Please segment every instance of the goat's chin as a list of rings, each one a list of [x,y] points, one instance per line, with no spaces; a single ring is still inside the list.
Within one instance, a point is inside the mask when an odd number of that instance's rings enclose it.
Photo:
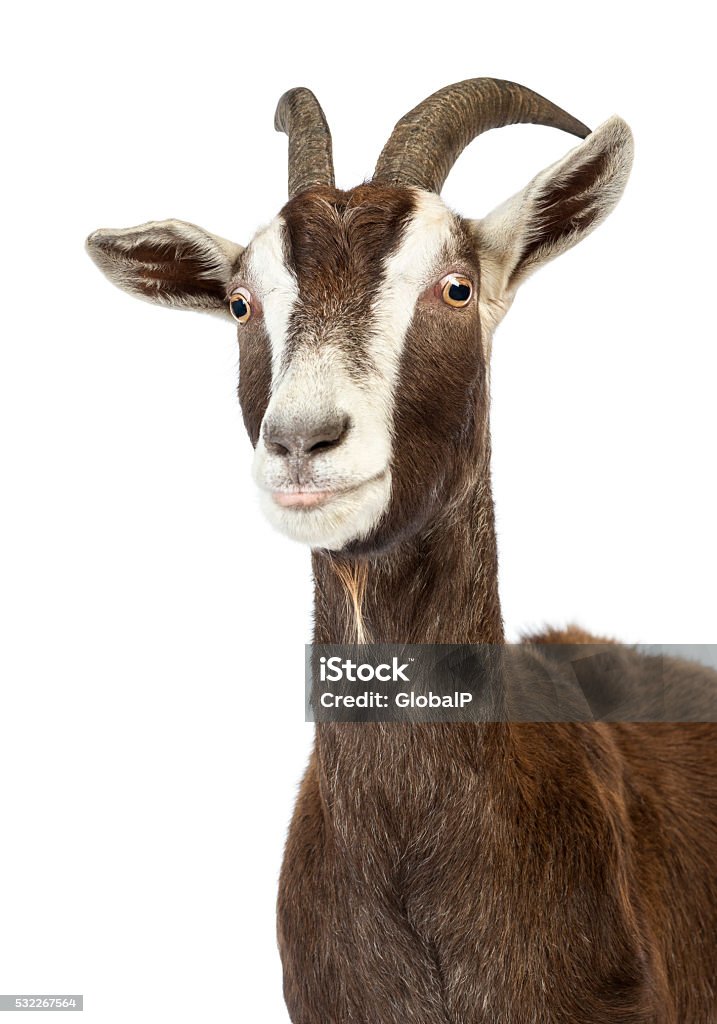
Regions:
[[[352,542],[365,538],[376,526],[389,504],[391,491],[391,473],[387,471],[381,475],[365,482],[352,489],[336,492],[318,505],[286,507],[279,505],[270,492],[262,491],[260,500],[263,512],[274,527],[290,538],[313,548],[339,551]]]

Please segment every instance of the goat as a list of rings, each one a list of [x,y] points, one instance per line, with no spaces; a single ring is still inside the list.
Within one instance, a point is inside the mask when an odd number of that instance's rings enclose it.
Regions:
[[[282,96],[275,123],[289,138],[289,202],[246,248],[177,219],[93,233],[88,253],[110,280],[132,294],[163,305],[229,315],[239,322],[239,397],[265,513],[278,529],[312,548],[316,642],[503,644],[490,468],[488,360],[493,333],[528,274],[580,241],[609,214],[622,194],[632,163],[633,141],[626,122],[613,116],[594,131],[525,86],[493,79],[473,79],[441,89],[402,118],[382,151],[372,180],[345,192],[335,188],[329,128],[315,96],[301,87]],[[711,724],[506,723],[317,724],[314,748],[289,831],[279,889],[278,930],[288,1012],[295,1024],[715,1024],[717,1020],[717,773],[713,771],[716,730]],[[438,194],[463,147],[486,129],[516,123],[551,125],[583,140],[488,217],[470,221],[449,210]],[[591,641],[590,635],[553,632],[533,641]]]

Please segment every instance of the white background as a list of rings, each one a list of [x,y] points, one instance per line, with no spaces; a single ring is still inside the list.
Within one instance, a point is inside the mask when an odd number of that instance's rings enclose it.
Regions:
[[[273,131],[274,105],[285,88],[304,83],[317,92],[333,130],[338,185],[348,187],[368,176],[395,120],[426,95],[449,82],[481,74],[511,78],[535,88],[593,126],[617,111],[633,125],[638,156],[624,201],[597,233],[528,282],[496,338],[493,392],[494,463],[504,611],[510,638],[526,627],[573,621],[630,642],[715,642],[715,421],[713,57],[704,4],[681,3],[670,16],[629,3],[420,6],[399,3],[264,5],[125,2],[120,5],[80,3],[13,5],[4,16],[1,68],[3,104],[2,363],[0,368],[2,564],[0,732],[0,992],[84,992],[87,1022],[286,1022],[274,936],[275,889],[286,825],[312,733],[303,721],[302,658],[310,627],[309,553],[275,534],[262,521],[249,475],[250,452],[236,400],[237,344],[230,324],[139,304],[107,284],[82,251],[89,230],[175,216],[244,243],[286,200],[286,139]],[[514,127],[482,137],[460,160],[443,195],[466,215],[481,216],[575,143],[545,128]]]

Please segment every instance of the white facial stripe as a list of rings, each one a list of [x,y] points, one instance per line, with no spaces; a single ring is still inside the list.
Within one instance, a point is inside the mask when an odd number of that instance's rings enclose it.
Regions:
[[[272,356],[272,384],[276,379],[286,346],[290,316],[298,297],[298,286],[295,277],[286,264],[283,244],[285,223],[282,217],[277,217],[256,235],[252,242],[249,275],[256,284],[263,307],[264,319],[271,346]]]
[[[415,211],[399,247],[386,261],[384,280],[373,306],[373,328],[370,349],[370,353],[380,372],[384,400],[388,409],[392,410],[394,389],[406,336],[418,298],[431,283],[439,268],[442,257],[454,237],[454,217],[437,195],[415,188]]]

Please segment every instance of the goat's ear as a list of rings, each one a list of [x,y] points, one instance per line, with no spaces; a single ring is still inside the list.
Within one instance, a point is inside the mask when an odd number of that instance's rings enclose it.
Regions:
[[[603,221],[618,202],[628,179],[633,157],[633,139],[628,125],[619,117],[611,117],[565,157],[536,176],[522,191],[472,226],[478,247],[482,273],[482,304],[490,327],[495,326],[511,303],[518,285],[537,268],[573,246]]]
[[[167,220],[124,229],[99,229],[89,236],[86,244],[89,255],[111,282],[134,296],[170,307],[230,315],[227,299],[227,289],[243,248],[187,222]]]

